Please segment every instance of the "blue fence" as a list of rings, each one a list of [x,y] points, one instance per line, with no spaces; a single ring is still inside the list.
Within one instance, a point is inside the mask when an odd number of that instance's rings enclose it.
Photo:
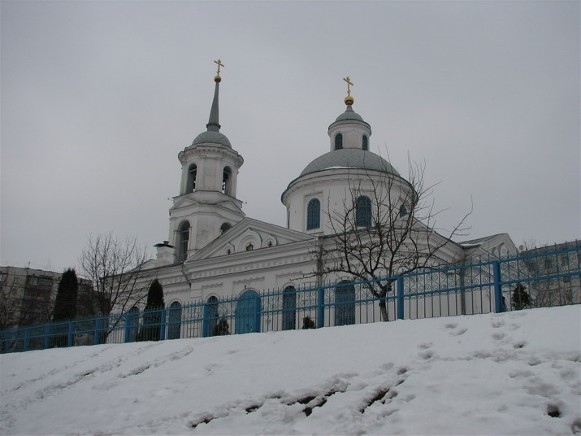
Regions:
[[[187,305],[174,304],[164,309],[141,312],[134,310],[121,314],[9,329],[0,331],[0,347],[2,353],[40,349],[109,343],[125,343],[140,340],[161,340],[204,337],[223,335],[326,327],[383,321],[380,305],[384,305],[388,320],[430,318],[435,317],[476,314],[581,303],[581,243],[575,242],[531,251],[518,257],[487,260],[468,264],[444,265],[414,272],[406,275],[382,279],[391,283],[391,291],[383,300],[375,297],[365,282],[342,282],[317,286],[289,287],[280,290],[259,292],[249,289],[236,298],[219,299],[212,297],[206,301],[197,301]]]

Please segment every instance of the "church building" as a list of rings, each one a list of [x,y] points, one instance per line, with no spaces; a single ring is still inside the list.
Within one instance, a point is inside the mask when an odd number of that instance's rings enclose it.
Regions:
[[[334,236],[342,230],[337,227],[337,217],[345,215],[348,208],[356,227],[372,227],[372,217],[387,207],[396,208],[398,216],[404,219],[409,210],[408,200],[413,197],[412,187],[388,161],[372,151],[371,142],[372,128],[353,108],[354,100],[350,93],[351,82],[347,77],[348,94],[345,100],[346,109],[328,126],[329,144],[321,146],[321,155],[305,166],[289,184],[280,197],[287,213],[287,226],[283,227],[249,217],[243,211],[243,202],[237,198],[238,179],[243,176],[243,158],[230,140],[220,131],[219,108],[220,69],[223,65],[218,59],[214,95],[206,129],[177,155],[181,165],[177,195],[169,211],[169,235],[167,241],[157,244],[157,256],[144,266],[149,281],[156,277],[162,283],[167,307],[178,307],[193,301],[211,302],[223,298],[242,299],[268,289],[297,288],[318,280],[333,283],[354,279],[340,273],[321,274],[321,261],[316,255],[320,245],[332,243]],[[462,243],[454,242],[433,231],[427,238],[439,241],[438,250],[432,262],[465,262],[494,252],[498,255],[516,254],[516,248],[507,233]],[[387,186],[382,182],[387,174],[392,182]]]

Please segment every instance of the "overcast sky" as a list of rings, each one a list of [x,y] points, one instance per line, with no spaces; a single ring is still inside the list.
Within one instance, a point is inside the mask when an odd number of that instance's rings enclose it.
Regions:
[[[474,205],[467,240],[507,231],[517,246],[530,238],[541,244],[581,238],[580,147],[580,3],[576,1],[276,2],[1,1],[1,264],[61,270],[75,264],[89,236],[111,231],[120,237],[133,236],[148,247],[168,238],[170,198],[179,194],[181,168],[176,155],[206,128],[213,92],[214,58],[223,61],[220,106],[221,129],[245,160],[239,174],[238,194],[247,216],[285,226],[286,214],[279,195],[312,159],[330,150],[326,127],[344,110],[345,84],[341,79],[349,74],[353,82],[354,109],[372,126],[371,149],[387,157],[403,176],[407,173],[407,156],[426,164],[426,181],[439,184],[435,190],[436,208],[446,209],[437,226],[448,229]]]

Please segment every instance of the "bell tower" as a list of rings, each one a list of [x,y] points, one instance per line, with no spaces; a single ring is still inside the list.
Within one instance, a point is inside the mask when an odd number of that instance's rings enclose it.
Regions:
[[[244,161],[241,155],[233,149],[229,140],[220,130],[219,115],[219,86],[221,81],[220,70],[224,65],[219,59],[215,61],[218,69],[215,78],[215,90],[209,120],[206,126],[207,130],[196,137],[192,144],[179,153],[178,158],[182,166],[182,170],[179,195],[173,198],[173,205],[170,209],[169,243],[174,247],[173,263],[182,263],[191,255],[218,237],[232,226],[243,219],[245,215],[242,210],[242,202],[236,198],[238,172]]]

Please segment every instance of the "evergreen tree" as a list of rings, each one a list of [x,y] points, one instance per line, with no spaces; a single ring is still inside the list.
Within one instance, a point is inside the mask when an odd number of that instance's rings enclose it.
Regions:
[[[161,283],[156,279],[151,283],[147,298],[147,301],[143,316],[143,323],[137,337],[137,341],[147,341],[154,340],[156,341],[160,339],[162,312],[165,307],[163,295],[163,289]]]
[[[230,334],[229,329],[229,325],[226,319],[225,318],[221,318],[214,328],[212,334],[212,336],[217,336],[228,335]]]
[[[532,306],[532,300],[528,292],[526,292],[526,288],[522,283],[517,283],[512,295],[512,306],[514,310],[520,310]]]
[[[75,270],[68,268],[62,275],[58,287],[53,314],[53,322],[57,322],[61,321],[74,319],[76,316],[76,308],[78,288],[78,279]],[[57,324],[54,328],[59,332],[52,338],[53,346],[67,346],[67,338],[68,326],[65,324]]]

